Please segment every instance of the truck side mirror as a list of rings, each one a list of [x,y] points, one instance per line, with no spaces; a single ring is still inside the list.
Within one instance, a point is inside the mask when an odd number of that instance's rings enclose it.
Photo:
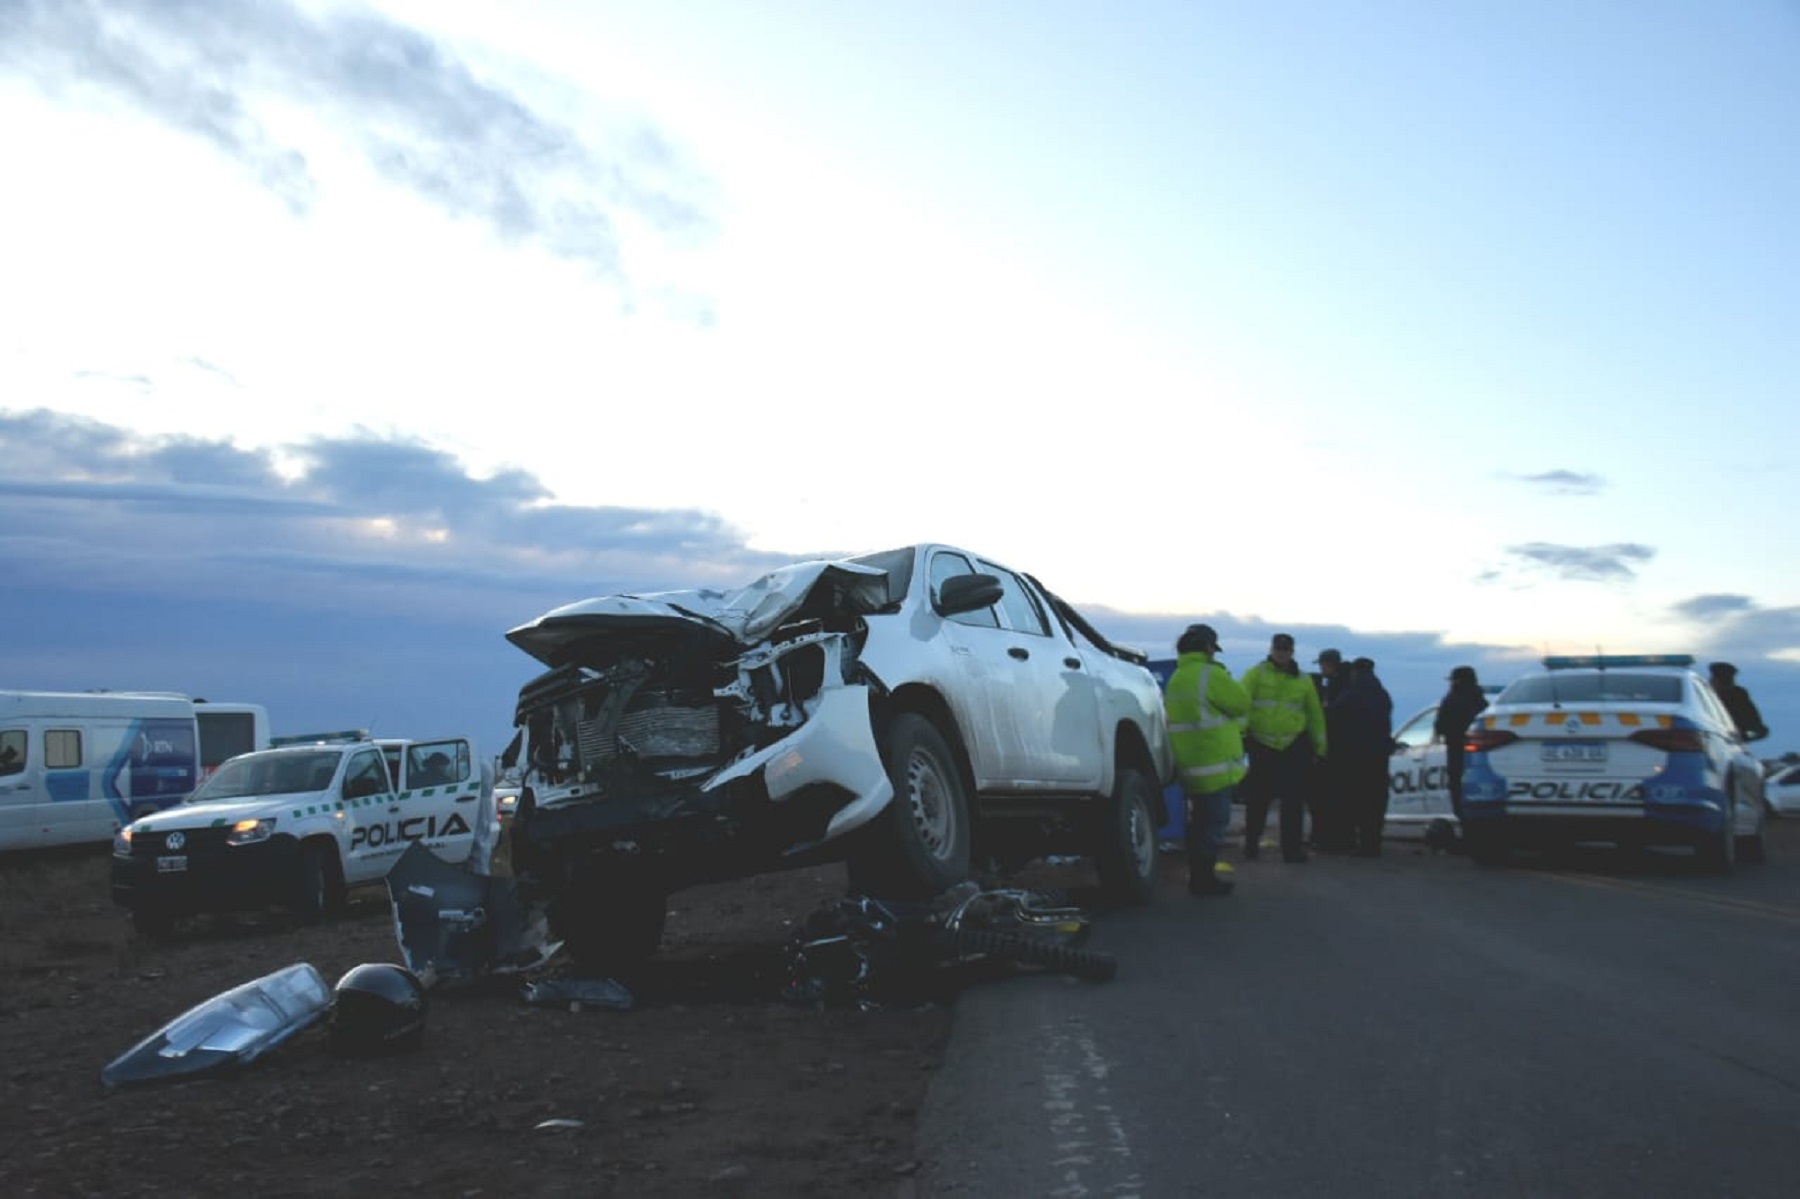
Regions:
[[[963,574],[950,577],[939,588],[933,608],[942,616],[952,616],[974,611],[991,606],[1001,599],[1003,592],[1002,584],[996,576],[985,574]]]

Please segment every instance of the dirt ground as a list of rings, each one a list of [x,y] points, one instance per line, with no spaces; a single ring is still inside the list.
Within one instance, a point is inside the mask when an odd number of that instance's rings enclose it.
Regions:
[[[947,1039],[952,993],[865,1010],[804,1008],[780,999],[790,925],[845,889],[842,868],[806,870],[682,892],[673,897],[665,951],[633,985],[631,1010],[528,1007],[515,988],[432,993],[426,1041],[416,1053],[366,1061],[331,1054],[323,1028],[309,1029],[235,1076],[106,1091],[99,1074],[109,1061],[199,1001],[294,962],[311,962],[330,984],[359,962],[401,961],[385,890],[360,889],[340,920],[299,928],[279,916],[194,919],[169,942],[140,941],[109,897],[105,851],[0,862],[0,1112],[0,1192],[9,1196],[386,1193],[474,1196],[911,1195],[916,1116]]]

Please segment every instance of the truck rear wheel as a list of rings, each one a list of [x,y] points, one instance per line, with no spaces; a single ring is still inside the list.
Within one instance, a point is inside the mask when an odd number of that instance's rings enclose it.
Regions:
[[[1153,783],[1140,769],[1124,766],[1118,773],[1113,794],[1105,804],[1100,843],[1094,858],[1101,885],[1108,898],[1134,906],[1148,903],[1156,893],[1159,861],[1155,813],[1158,797]]]

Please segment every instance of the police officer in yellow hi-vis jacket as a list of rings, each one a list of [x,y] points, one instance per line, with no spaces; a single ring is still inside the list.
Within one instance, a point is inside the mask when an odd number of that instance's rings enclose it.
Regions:
[[[1231,892],[1233,883],[1216,876],[1217,860],[1230,821],[1234,786],[1245,776],[1246,764],[1241,728],[1250,708],[1250,697],[1225,666],[1213,659],[1220,647],[1214,630],[1203,623],[1188,627],[1177,641],[1178,662],[1164,690],[1171,744],[1187,806],[1185,829],[1189,868],[1188,893],[1195,895],[1223,895]]]
[[[1246,782],[1246,819],[1243,857],[1257,859],[1270,803],[1281,801],[1280,840],[1284,862],[1305,863],[1303,802],[1307,777],[1315,756],[1323,758],[1327,751],[1325,719],[1318,694],[1311,678],[1294,663],[1294,639],[1287,633],[1273,635],[1269,656],[1246,671],[1242,682],[1251,702],[1248,724],[1249,769]]]

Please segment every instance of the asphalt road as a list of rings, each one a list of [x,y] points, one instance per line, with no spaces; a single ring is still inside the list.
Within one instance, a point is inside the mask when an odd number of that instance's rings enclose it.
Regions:
[[[1120,977],[1106,985],[1032,976],[969,991],[959,1001],[951,1046],[922,1116],[921,1194],[948,1196],[1583,1196],[1788,1196],[1800,1194],[1800,819],[1772,825],[1771,862],[1719,878],[1696,874],[1686,861],[1591,852],[1486,871],[1464,859],[1395,846],[1381,861],[1318,857],[1301,867],[1268,860],[1239,866],[1235,896],[1192,901],[1178,890],[1182,859],[1166,859],[1165,897],[1149,908],[1101,915],[1093,944],[1120,956]]]

